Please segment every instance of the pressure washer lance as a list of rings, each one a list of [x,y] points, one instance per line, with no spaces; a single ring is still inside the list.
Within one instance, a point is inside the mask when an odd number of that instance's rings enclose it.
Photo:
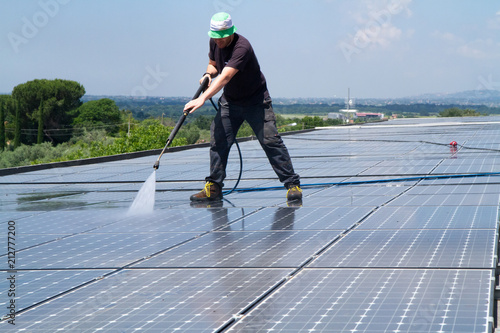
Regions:
[[[166,150],[167,148],[173,140],[178,131],[181,127],[190,111],[191,110],[185,110],[173,129],[168,138],[166,141],[166,144],[158,158],[156,162],[154,163],[153,167],[156,171],[159,167],[159,162],[162,156]],[[207,88],[209,79],[205,77],[202,82],[200,86],[192,99],[194,99],[198,98],[201,93]]]

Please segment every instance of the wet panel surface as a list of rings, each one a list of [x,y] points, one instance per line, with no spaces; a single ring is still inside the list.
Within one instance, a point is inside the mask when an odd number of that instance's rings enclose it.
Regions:
[[[322,231],[260,231],[238,232],[215,232],[183,245],[133,266],[136,267],[265,267],[271,268],[288,267],[297,267],[314,254],[340,235],[339,231]]]
[[[275,293],[261,305],[238,323],[230,332],[306,332],[310,331],[329,332],[466,332],[487,332],[489,317],[476,315],[488,311],[491,271],[428,270],[306,270],[291,281],[287,287]]]
[[[144,181],[152,174],[156,155],[110,162],[26,172],[0,177],[0,225],[5,235],[9,226],[16,225],[16,262],[9,270],[7,237],[0,237],[0,304],[7,315],[9,276],[16,276],[17,298],[16,332],[129,332],[215,332],[298,332],[309,331],[338,332],[491,332],[493,285],[496,264],[500,176],[480,173],[498,170],[500,156],[495,150],[500,139],[500,124],[471,118],[452,119],[404,119],[361,126],[339,127],[283,136],[303,186],[303,201],[291,203],[286,201],[286,188],[279,182],[257,141],[240,142],[244,163],[239,188],[218,203],[191,204],[188,197],[202,188],[209,164],[208,146],[166,153],[156,174],[155,210],[150,214],[126,214]],[[239,173],[239,155],[232,149],[224,191],[233,188]],[[468,145],[454,151],[446,144],[459,137]],[[0,331],[11,329],[7,321],[0,321]]]
[[[22,331],[30,332],[37,331],[55,332],[59,329],[69,332],[93,332],[97,331],[112,332],[138,331],[153,332],[211,332],[223,325],[230,316],[239,312],[287,274],[289,270],[249,270],[227,269],[212,270],[126,270],[81,288],[74,292],[19,316],[18,322],[22,323]]]

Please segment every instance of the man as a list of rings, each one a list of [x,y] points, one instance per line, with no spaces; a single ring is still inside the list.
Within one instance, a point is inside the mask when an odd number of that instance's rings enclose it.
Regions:
[[[288,190],[287,195],[287,200],[300,200],[302,196],[302,191],[300,187],[300,177],[294,171],[288,151],[277,131],[276,121],[265,79],[251,45],[245,37],[235,33],[236,29],[229,14],[222,12],[214,15],[211,20],[209,35],[210,39],[209,62],[206,72],[200,81],[206,76],[209,78],[209,85],[206,91],[197,98],[187,103],[184,109],[192,113],[222,89],[223,93],[219,100],[219,109],[211,126],[210,167],[210,174],[206,179],[205,188],[200,192],[191,196],[191,201],[217,201],[222,199],[222,193],[223,181],[226,176],[226,168],[229,152],[240,127],[245,120],[249,123],[266,154],[271,165],[281,181]],[[219,77],[212,84],[212,78]]]

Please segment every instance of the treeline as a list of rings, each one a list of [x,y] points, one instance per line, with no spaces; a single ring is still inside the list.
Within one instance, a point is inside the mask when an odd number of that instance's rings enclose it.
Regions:
[[[122,97],[115,100],[106,97],[82,101],[85,91],[82,85],[74,81],[55,79],[57,80],[33,80],[14,87],[11,95],[0,95],[0,168],[94,157],[161,148],[180,116],[187,98],[167,99],[152,98],[138,99]],[[280,132],[343,124],[342,120],[325,118],[329,112],[337,112],[343,107],[339,105],[317,104],[298,104],[284,105],[279,103],[274,105],[277,125]],[[408,116],[431,115],[442,116],[474,116],[500,112],[494,108],[483,107],[463,110],[453,106],[415,104],[411,105],[361,106],[356,107],[361,112],[379,112],[389,115]],[[208,103],[204,107],[189,116],[173,142],[172,146],[192,144],[210,141],[210,125],[215,115],[214,107]],[[245,137],[253,135],[253,131],[245,122],[236,136]]]
[[[74,81],[57,79],[53,80],[32,80],[14,87],[12,95],[0,95],[0,168],[40,163],[101,156],[162,147],[166,138],[172,129],[155,120],[140,122],[133,118],[130,111],[120,109],[113,100],[106,98],[82,102],[81,98],[85,93],[84,86]],[[180,137],[171,144],[176,145],[186,144],[187,139]]]
[[[462,117],[481,116],[485,116],[488,114],[482,114],[479,112],[473,109],[465,108],[467,109],[461,109],[457,107],[453,107],[453,108],[446,109],[438,114],[441,117]]]
[[[23,144],[28,145],[46,142],[57,144],[69,141],[77,133],[81,133],[87,126],[106,128],[111,134],[119,131],[118,125],[122,124],[125,116],[111,99],[104,99],[82,103],[81,98],[85,93],[84,86],[74,81],[57,79],[53,80],[44,80],[34,80],[14,87],[11,95],[0,95],[0,122],[3,127],[0,131],[0,151],[9,148],[16,148]]]
[[[461,109],[464,105],[446,104],[426,104],[421,103],[417,104],[411,104],[407,105],[401,104],[386,105],[380,106],[367,106],[363,108],[377,111],[371,111],[384,113],[387,115],[391,115],[395,114],[410,117],[415,117],[438,116],[446,110],[451,109]],[[500,107],[491,107],[484,105],[472,105],[467,107],[467,109],[472,109],[483,115],[496,114],[500,114]],[[363,111],[359,108],[362,113]]]
[[[82,97],[85,93],[84,87],[75,81],[57,80],[33,80],[15,87],[11,95],[0,95],[0,168],[42,163],[62,161],[162,148],[181,114],[185,100],[159,105],[155,105],[139,102],[120,108],[115,101],[108,98],[95,99],[82,102]],[[215,115],[214,109],[208,105],[189,116],[171,144],[176,146],[210,141],[210,125]],[[290,119],[277,115],[277,124],[280,132],[292,130],[339,124],[340,120],[325,120],[317,116],[312,116]],[[254,135],[252,129],[245,123],[236,136],[241,137]]]
[[[382,113],[387,117],[395,115],[402,117],[415,117],[438,116],[444,111],[448,109],[459,109],[463,106],[459,105],[419,104],[390,104],[386,105],[356,105],[355,109],[362,113],[364,112],[373,113]],[[325,115],[331,112],[338,112],[342,109],[345,109],[345,105],[335,104],[294,104],[290,105],[274,105],[274,109],[278,113],[290,115],[292,114],[303,115]],[[483,115],[494,114],[500,114],[500,107],[489,107],[485,105],[476,105],[468,107]]]
[[[181,111],[183,106],[188,100],[180,98],[164,98],[150,97],[141,100],[137,100],[133,98],[121,98],[115,101],[119,107],[131,110],[135,118],[141,120],[151,117],[158,117],[162,116],[172,118],[178,117]],[[396,104],[374,105],[356,105],[355,108],[360,112],[365,112],[382,113],[388,117],[395,115],[399,117],[410,117],[439,116],[444,110],[454,108],[462,108],[462,105],[450,104],[436,104],[416,103],[414,104]],[[318,103],[314,104],[287,104],[273,103],[275,113],[284,115],[311,116],[317,116],[324,117],[331,112],[338,112],[342,109],[345,109],[345,105],[341,104]],[[471,105],[467,108],[472,109],[481,114],[500,114],[500,107],[490,107],[486,105]],[[196,112],[197,114],[204,115],[213,115],[215,112],[213,107],[208,104]]]

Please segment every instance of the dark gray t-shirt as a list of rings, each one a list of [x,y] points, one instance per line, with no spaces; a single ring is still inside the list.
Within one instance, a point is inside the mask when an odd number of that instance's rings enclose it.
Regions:
[[[265,78],[260,69],[260,67],[252,47],[248,40],[244,37],[235,33],[235,37],[230,45],[222,49],[218,48],[213,39],[210,39],[210,47],[209,58],[216,62],[216,67],[220,75],[225,66],[237,69],[238,73],[225,85],[223,94],[227,101],[239,105],[255,105],[263,102],[265,98],[269,97]]]

